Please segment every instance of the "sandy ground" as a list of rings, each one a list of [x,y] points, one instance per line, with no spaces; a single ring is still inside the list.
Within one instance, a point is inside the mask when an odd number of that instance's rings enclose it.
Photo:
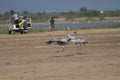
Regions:
[[[50,32],[36,33],[31,33],[23,35],[18,34],[12,35],[0,35],[0,80],[120,80],[120,29],[95,29],[93,30],[77,30],[78,36],[82,38],[87,40],[89,43],[85,46],[84,46],[80,49],[76,48],[76,47],[73,43],[69,43],[71,44],[65,46],[65,51],[63,52],[60,46],[58,46],[54,44],[50,45],[46,44],[46,41],[50,40],[49,33]],[[66,31],[54,31],[53,33],[55,34],[56,38],[61,38],[66,37]],[[74,30],[70,32],[73,34]]]

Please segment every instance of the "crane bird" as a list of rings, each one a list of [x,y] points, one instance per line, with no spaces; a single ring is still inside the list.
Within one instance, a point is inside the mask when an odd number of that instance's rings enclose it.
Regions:
[[[50,34],[50,35],[52,38],[52,40],[47,41],[47,44],[51,44],[56,43],[56,44],[61,46],[64,52],[64,48],[66,48],[63,46],[69,44],[69,41],[72,39],[68,38],[64,38],[60,40],[56,40],[53,34]]]
[[[67,35],[69,39],[70,37],[70,41],[75,43],[77,46],[77,47],[81,47],[81,45],[82,45],[86,46],[84,45],[88,43],[89,42],[83,39],[81,39],[76,36],[74,36],[70,35],[70,31],[69,33],[70,29],[68,26],[66,29],[67,31]]]

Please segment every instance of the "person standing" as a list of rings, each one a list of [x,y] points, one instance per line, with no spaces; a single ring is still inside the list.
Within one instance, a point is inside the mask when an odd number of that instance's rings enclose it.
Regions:
[[[50,25],[51,31],[54,30],[55,30],[55,21],[53,15],[50,20]]]
[[[15,13],[14,11],[14,15],[13,13],[12,17],[14,20],[14,24],[18,24],[19,20],[19,16],[16,11]]]

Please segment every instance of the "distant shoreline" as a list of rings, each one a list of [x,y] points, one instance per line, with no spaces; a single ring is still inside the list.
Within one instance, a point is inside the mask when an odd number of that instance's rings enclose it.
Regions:
[[[74,18],[71,20],[66,20],[66,18],[55,18],[55,24],[60,24],[64,23],[62,24],[67,23],[75,23],[88,22],[104,22],[102,21],[107,22],[120,22],[120,17],[105,17],[104,20],[100,20],[100,17],[93,17],[89,18],[87,17],[83,17],[81,18]],[[49,20],[45,22],[34,22],[34,19],[32,23],[32,24],[36,25],[34,24],[50,24],[49,21]],[[7,21],[2,21],[1,23],[0,21],[0,25],[6,26],[9,25]],[[5,25],[5,23],[6,23],[6,24]]]

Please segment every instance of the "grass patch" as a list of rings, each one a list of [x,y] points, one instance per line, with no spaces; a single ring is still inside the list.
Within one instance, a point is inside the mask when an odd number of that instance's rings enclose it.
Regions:
[[[8,34],[8,30],[6,29],[0,29],[0,34]]]
[[[113,25],[111,26],[101,26],[89,27],[79,27],[77,28],[84,29],[109,29],[120,28],[120,25]]]
[[[71,28],[71,30],[82,29],[80,30],[91,29],[107,29],[120,28],[120,25],[113,25],[111,26],[99,26],[91,27],[87,26],[85,27],[81,27],[73,28],[75,27]],[[46,28],[32,28],[28,30],[29,33],[33,33],[46,32],[50,31],[50,29]],[[0,29],[0,34],[8,34],[8,29],[4,28],[6,29]],[[55,31],[61,31],[65,30],[65,28],[56,28]]]

